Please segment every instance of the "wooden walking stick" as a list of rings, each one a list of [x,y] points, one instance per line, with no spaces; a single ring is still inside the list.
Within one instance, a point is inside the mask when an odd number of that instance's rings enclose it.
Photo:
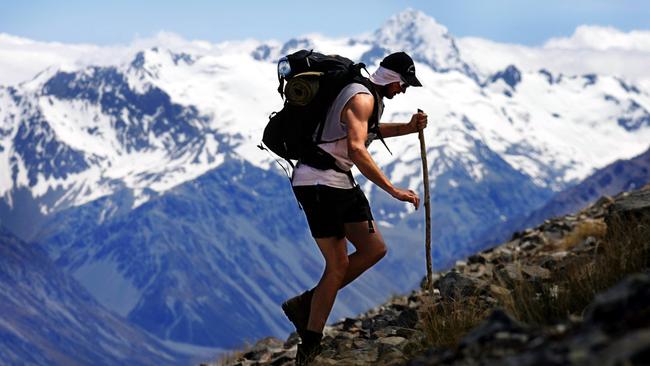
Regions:
[[[424,198],[426,233],[425,241],[427,276],[427,289],[431,291],[432,285],[432,267],[431,244],[431,232],[430,209],[429,177],[428,176],[428,166],[426,152],[426,148],[423,130],[419,128],[418,134],[420,145],[424,190]],[[418,113],[423,113],[422,109],[418,109]]]

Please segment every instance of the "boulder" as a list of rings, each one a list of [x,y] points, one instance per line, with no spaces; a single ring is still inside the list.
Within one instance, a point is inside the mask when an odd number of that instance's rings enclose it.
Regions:
[[[500,338],[509,337],[514,334],[526,334],[527,328],[516,320],[511,317],[501,309],[497,309],[492,312],[479,326],[473,329],[461,340],[460,345],[461,348],[483,344]]]
[[[605,219],[608,228],[614,225],[618,225],[626,223],[637,225],[643,222],[648,222],[650,219],[650,191],[635,191],[618,198],[614,203],[609,206]]]
[[[534,265],[523,265],[521,269],[523,273],[527,275],[531,279],[535,280],[544,279],[549,279],[551,276],[551,272],[547,269],[540,266]]]
[[[449,299],[461,299],[473,295],[478,295],[483,289],[484,285],[481,281],[466,275],[453,271],[446,274],[434,283],[434,287],[438,288],[442,297]]]
[[[418,314],[416,310],[411,308],[407,308],[400,313],[397,319],[397,323],[399,327],[414,329],[418,321]]]
[[[607,291],[596,296],[585,312],[585,323],[592,326],[600,326],[609,332],[613,332],[624,330],[636,329],[640,327],[650,327],[650,273],[646,272],[632,275],[631,275]]]

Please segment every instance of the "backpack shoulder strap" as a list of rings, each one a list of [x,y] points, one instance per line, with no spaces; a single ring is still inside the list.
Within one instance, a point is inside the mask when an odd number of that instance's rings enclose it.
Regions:
[[[368,132],[375,133],[387,150],[392,156],[392,151],[388,147],[381,133],[379,126],[379,103],[381,103],[378,93],[375,86],[369,79],[362,76],[358,76],[354,81],[366,86],[373,96],[374,102],[373,112],[369,121],[368,126]]]

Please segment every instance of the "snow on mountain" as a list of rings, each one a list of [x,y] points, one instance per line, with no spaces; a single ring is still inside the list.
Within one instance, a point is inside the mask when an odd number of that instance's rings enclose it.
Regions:
[[[125,187],[134,190],[138,198],[134,203],[134,208],[148,199],[151,190],[160,192],[193,178],[218,165],[229,150],[227,140],[237,140],[238,135],[226,136],[210,126],[210,118],[192,105],[183,106],[173,101],[166,92],[146,80],[159,73],[155,59],[152,68],[145,68],[143,53],[138,53],[132,62],[120,69],[113,67],[88,67],[76,72],[50,71],[23,85],[20,91],[12,87],[0,90],[0,96],[7,106],[0,111],[3,126],[0,145],[10,147],[0,152],[0,160],[11,176],[8,185],[3,185],[0,189],[6,200],[6,211],[15,208],[13,197],[22,189],[28,189],[39,208],[35,215],[45,215],[51,212],[91,201]],[[183,54],[165,54],[170,63],[190,64],[193,59]]]
[[[431,17],[420,11],[408,9],[391,18],[369,38],[374,47],[360,58],[369,65],[377,63],[386,55],[393,52],[404,51],[410,54],[415,61],[425,64],[434,70],[440,72],[452,70],[458,70],[471,77],[475,77],[474,72],[462,60],[454,39],[449,33],[446,27],[438,23]]]
[[[270,43],[246,41],[212,46],[193,43],[188,48],[191,52],[155,47],[139,51],[127,62],[114,67],[85,67],[73,72],[58,71],[51,69],[19,87],[0,91],[5,107],[1,111],[5,140],[12,140],[26,120],[52,130],[53,141],[62,140],[68,151],[63,159],[82,159],[87,167],[75,166],[74,174],[61,177],[39,176],[23,165],[25,156],[15,156],[9,148],[0,158],[1,164],[17,171],[12,183],[5,176],[0,190],[9,202],[7,192],[26,186],[38,198],[59,187],[76,195],[40,206],[42,212],[78,205],[114,191],[110,186],[123,184],[139,192],[149,189],[160,192],[193,178],[218,165],[221,158],[217,150],[222,146],[262,167],[269,167],[273,162],[269,156],[255,148],[268,114],[279,108],[281,102],[275,91],[274,63],[254,58],[255,50]],[[305,44],[363,59],[379,43],[387,50],[394,48],[407,49],[418,62],[418,71],[425,80],[425,88],[411,91],[408,99],[388,102],[387,115],[408,119],[407,112],[424,106],[436,124],[448,126],[458,123],[464,114],[478,122],[477,127],[490,146],[518,169],[533,177],[539,183],[558,190],[562,184],[576,180],[615,158],[631,157],[643,150],[644,133],[634,134],[632,145],[612,157],[601,152],[610,148],[609,132],[602,122],[597,135],[594,130],[572,133],[604,117],[612,120],[624,115],[635,121],[642,121],[648,109],[647,92],[618,93],[625,83],[601,77],[584,92],[580,80],[569,86],[571,77],[555,75],[562,83],[544,83],[544,75],[514,67],[523,79],[516,94],[509,92],[510,85],[496,78],[482,87],[477,86],[462,73],[464,65],[454,41],[445,28],[419,11],[408,10],[392,18],[376,32],[373,43],[350,39],[329,40],[322,36],[284,43],[280,50],[289,52]],[[99,104],[106,103],[102,98],[120,98],[123,91],[131,98],[152,98],[157,94],[166,94],[171,107],[186,106],[187,111],[171,117],[178,119],[191,114],[195,120],[186,124],[189,129],[176,137],[187,141],[154,142],[145,149],[135,149],[124,140],[124,134],[139,129],[148,134],[150,120],[158,116],[153,112],[141,121],[139,113],[131,115]],[[78,88],[68,86],[71,78],[78,79],[82,88],[90,89],[105,85],[105,95],[89,96]],[[586,136],[592,136],[605,144],[585,144]],[[576,105],[592,105],[604,114],[596,113]],[[123,123],[131,124],[124,132],[111,132]],[[146,202],[148,195],[141,193],[138,203]],[[461,72],[442,73],[434,71],[455,69]],[[438,131],[430,130],[431,140],[435,139]],[[13,142],[5,141],[2,146],[12,146]],[[389,158],[379,162],[387,164],[393,161]],[[620,101],[617,106],[610,97]],[[578,122],[565,123],[568,118]]]
[[[412,94],[388,102],[384,119],[407,121],[411,112],[421,108],[427,112],[431,123],[425,134],[430,144],[444,144],[462,154],[467,143],[461,138],[454,138],[452,133],[457,130],[466,131],[482,141],[515,168],[531,177],[539,186],[559,190],[589,174],[594,168],[609,163],[612,155],[630,158],[646,149],[650,140],[650,126],[646,121],[650,94],[642,91],[634,92],[624,81],[611,77],[575,76],[569,77],[544,73],[521,73],[514,66],[510,72],[518,76],[507,76],[507,70],[482,87],[458,73],[437,73],[423,68],[420,79],[425,86],[422,90],[407,91]],[[417,137],[406,136],[398,143],[393,156],[383,155],[381,146],[377,146],[379,160],[384,165],[399,159],[403,161],[417,161],[419,154]],[[624,126],[628,118],[639,128],[631,130]],[[519,81],[511,87],[503,77]],[[413,187],[421,183],[414,174]],[[471,129],[466,128],[466,120],[472,121]],[[438,168],[434,166],[429,171],[436,172]]]

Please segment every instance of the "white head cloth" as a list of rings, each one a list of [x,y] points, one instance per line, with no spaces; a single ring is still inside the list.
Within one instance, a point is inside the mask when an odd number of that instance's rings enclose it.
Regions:
[[[377,85],[386,85],[395,82],[401,82],[401,78],[400,74],[396,72],[380,66],[370,77],[370,80]]]

